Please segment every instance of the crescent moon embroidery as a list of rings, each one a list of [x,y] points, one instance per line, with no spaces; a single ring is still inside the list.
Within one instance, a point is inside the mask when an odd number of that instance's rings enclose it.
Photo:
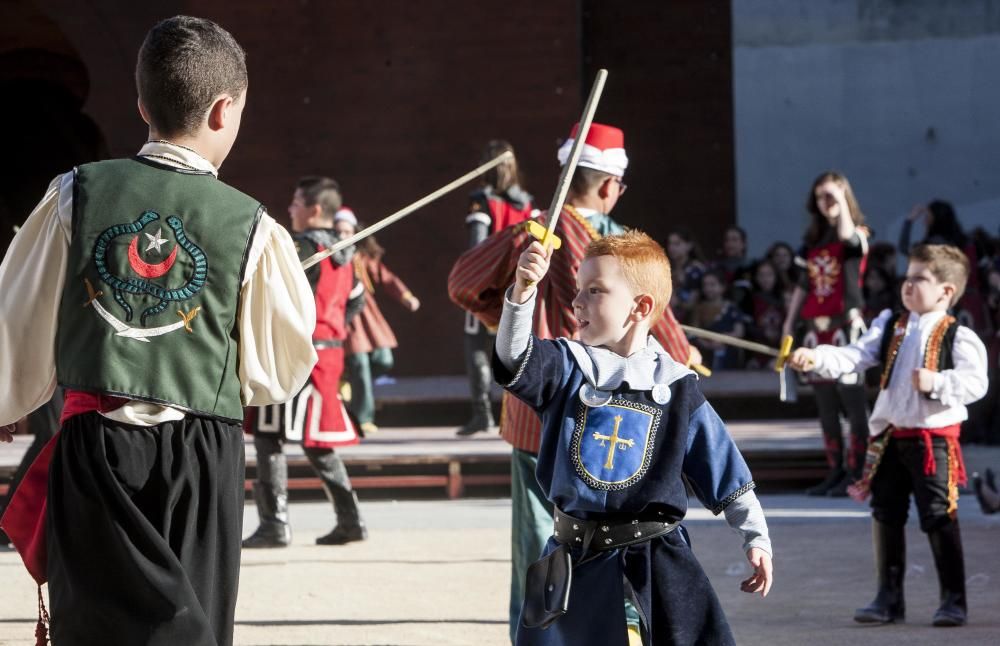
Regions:
[[[157,278],[162,276],[169,272],[175,262],[177,254],[177,246],[175,245],[170,254],[165,260],[157,264],[151,264],[143,261],[139,255],[137,246],[138,244],[139,236],[135,236],[129,245],[128,254],[130,266],[136,273],[145,278]]]

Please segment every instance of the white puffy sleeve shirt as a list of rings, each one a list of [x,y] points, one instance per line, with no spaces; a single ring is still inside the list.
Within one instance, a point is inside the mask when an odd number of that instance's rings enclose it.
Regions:
[[[967,405],[982,398],[988,390],[987,354],[984,344],[971,329],[961,326],[956,331],[952,349],[953,368],[935,373],[933,387],[927,398],[913,387],[911,376],[914,370],[923,367],[925,348],[934,329],[946,312],[937,311],[919,315],[912,312],[908,315],[904,340],[900,345],[888,387],[879,393],[869,419],[870,435],[880,435],[889,425],[901,428],[939,428],[962,422],[968,418]],[[867,332],[851,345],[840,347],[821,345],[816,348],[814,371],[823,378],[836,378],[847,373],[864,370],[881,363],[881,344],[883,335],[895,333],[889,326],[892,315],[891,310],[884,310],[872,323]]]
[[[48,402],[56,386],[55,352],[59,310],[71,240],[73,172],[54,178],[42,199],[16,235],[0,265],[0,394],[0,424],[12,423]],[[239,375],[244,406],[258,406],[289,400],[303,387],[317,359],[311,340],[315,324],[315,301],[289,233],[265,212],[254,233],[240,294],[239,339]],[[143,402],[132,402],[105,416],[132,424],[151,425],[184,416],[180,410]],[[147,144],[139,154],[155,149],[161,159],[169,155],[187,158],[191,165],[203,166],[209,162],[166,143]]]

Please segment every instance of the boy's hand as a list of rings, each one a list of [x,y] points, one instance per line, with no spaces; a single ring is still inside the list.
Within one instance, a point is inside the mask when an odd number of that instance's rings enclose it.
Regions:
[[[13,441],[13,433],[15,429],[16,424],[6,425],[0,426],[0,442],[4,442],[8,443]]]
[[[535,286],[547,273],[552,252],[552,248],[546,249],[539,241],[534,241],[520,256],[516,272],[516,278],[512,293],[512,298],[515,303],[522,304],[528,300],[535,290]]]
[[[703,357],[699,350],[696,346],[692,344],[690,348],[687,366],[695,365],[699,365],[703,364]]]
[[[754,572],[750,577],[742,582],[740,587],[743,592],[752,593],[760,592],[762,597],[766,597],[771,587],[773,581],[771,556],[761,549],[756,547],[748,550],[747,555],[748,560],[753,568]]]
[[[794,369],[803,372],[807,372],[811,370],[815,367],[816,359],[816,354],[814,349],[810,348],[802,348],[800,347],[792,352],[788,359],[787,363]]]
[[[919,392],[924,393],[929,393],[933,390],[935,372],[924,368],[913,369],[911,378],[915,389]]]

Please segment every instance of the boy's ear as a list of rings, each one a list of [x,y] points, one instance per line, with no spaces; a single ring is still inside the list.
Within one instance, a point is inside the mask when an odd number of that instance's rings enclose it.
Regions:
[[[641,294],[635,298],[635,307],[632,311],[636,321],[645,320],[653,313],[654,307],[654,300],[652,296],[648,294]]]
[[[149,115],[145,107],[142,102],[141,98],[137,98],[137,104],[138,110],[142,119],[147,125],[151,125]]]
[[[610,184],[615,179],[612,177],[608,177],[603,181],[602,181],[598,188],[598,196],[603,199],[605,199],[609,196],[610,192],[609,188]]]
[[[211,130],[216,131],[223,129],[227,124],[229,117],[229,112],[234,101],[232,96],[225,94],[218,97],[210,109],[208,115],[208,125]]]
[[[942,286],[945,298],[948,299],[949,307],[954,305],[954,297],[957,291],[957,288],[955,284],[950,282],[943,282]]]

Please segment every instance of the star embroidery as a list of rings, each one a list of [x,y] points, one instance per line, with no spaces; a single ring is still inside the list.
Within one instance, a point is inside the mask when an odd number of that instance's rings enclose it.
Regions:
[[[144,233],[144,235],[149,239],[149,243],[145,249],[147,252],[155,248],[157,253],[161,253],[160,247],[168,241],[161,237],[162,231],[162,227],[160,227],[155,234]]]

